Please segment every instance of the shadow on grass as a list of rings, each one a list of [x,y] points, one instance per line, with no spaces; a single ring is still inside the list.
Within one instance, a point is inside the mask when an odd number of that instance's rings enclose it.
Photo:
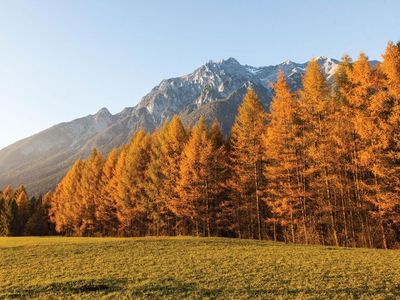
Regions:
[[[154,283],[147,284],[139,287],[136,287],[132,290],[131,295],[134,298],[148,298],[152,299],[162,297],[169,297],[173,296],[181,298],[185,298],[188,297],[193,298],[193,297],[201,299],[204,298],[211,299],[215,299],[221,297],[223,290],[219,289],[209,289],[199,288],[196,284],[183,282],[172,278],[170,278]]]
[[[111,279],[100,279],[98,280],[82,280],[61,282],[57,282],[46,285],[39,285],[30,287],[25,289],[11,290],[7,291],[5,296],[8,298],[23,298],[38,297],[42,295],[52,295],[56,294],[60,295],[70,295],[86,293],[95,293],[107,294],[107,293],[119,291],[124,289],[127,281],[118,279],[119,280]],[[2,296],[0,294],[0,299]]]
[[[287,298],[306,298],[329,299],[337,297],[347,299],[347,298],[380,297],[384,296],[390,293],[394,299],[400,296],[400,291],[397,286],[388,290],[383,287],[377,287],[373,289],[369,289],[366,287],[338,287],[322,289],[304,288],[264,288],[259,289],[255,288],[223,289],[213,289],[201,288],[194,283],[184,282],[170,278],[131,289],[130,295],[134,299],[138,298],[143,299],[152,299],[169,298],[184,299],[188,298],[193,299],[211,299],[238,298],[243,297],[251,299],[264,299]]]
[[[364,287],[338,287],[314,289],[315,288],[285,288],[283,283],[281,288],[216,288],[207,288],[199,287],[196,283],[180,281],[174,278],[166,278],[158,281],[145,284],[141,286],[129,286],[129,281],[125,279],[80,280],[74,281],[58,282],[46,285],[40,285],[34,286],[24,289],[14,289],[0,292],[0,299],[21,298],[23,299],[53,297],[61,296],[63,298],[70,296],[81,296],[86,295],[93,298],[111,293],[119,292],[126,297],[128,295],[133,299],[158,299],[162,298],[183,299],[181,298],[208,299],[239,298],[241,297],[261,299],[288,298],[298,297],[305,298],[331,299],[337,297],[342,298],[385,297],[396,299],[400,296],[400,285],[395,285],[390,288],[385,288],[384,286],[372,288]]]

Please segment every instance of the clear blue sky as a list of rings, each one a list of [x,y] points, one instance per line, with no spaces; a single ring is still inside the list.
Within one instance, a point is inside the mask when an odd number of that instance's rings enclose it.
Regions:
[[[141,1],[103,0],[0,0],[0,148],[55,124],[92,113],[105,106],[113,113],[136,104],[142,96],[163,79],[188,73],[208,60],[218,60],[233,56],[242,63],[257,66],[280,63],[287,58],[301,63],[313,56],[322,55],[339,58],[346,52],[354,57],[362,50],[373,59],[378,59],[388,40],[400,40],[400,1],[347,1],[335,1],[321,0],[315,1],[187,0],[145,0]]]

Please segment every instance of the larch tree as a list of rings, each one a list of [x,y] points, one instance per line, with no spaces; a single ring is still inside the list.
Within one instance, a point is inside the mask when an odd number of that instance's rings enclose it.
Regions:
[[[79,227],[79,234],[84,236],[89,235],[93,235],[97,231],[96,212],[96,206],[98,199],[100,196],[100,181],[101,173],[103,165],[103,159],[101,154],[94,148],[89,158],[83,163],[83,167],[82,174],[79,187],[77,192],[80,198],[79,201],[81,219],[81,223]]]
[[[111,232],[111,234],[121,234],[121,228],[120,219],[118,216],[118,205],[124,201],[128,194],[128,188],[126,182],[127,182],[126,175],[126,167],[127,149],[127,145],[123,145],[119,150],[117,159],[114,166],[113,173],[109,181],[105,187],[104,186],[103,192],[108,199],[106,200],[110,203],[104,204],[112,206],[112,210],[108,211],[110,215],[112,222],[115,226]]]
[[[330,125],[331,151],[334,158],[335,156],[335,166],[333,168],[333,186],[338,205],[338,218],[342,229],[340,237],[340,244],[344,246],[356,246],[357,238],[357,232],[355,202],[355,168],[353,156],[354,129],[353,122],[353,110],[346,97],[346,91],[350,83],[349,81],[348,74],[351,70],[352,66],[352,61],[350,57],[345,54],[335,71],[333,82],[333,91],[332,98],[334,105],[333,118],[331,118]]]
[[[114,148],[110,152],[107,156],[104,163],[101,174],[99,185],[100,194],[97,199],[96,208],[96,219],[99,224],[98,231],[104,235],[116,235],[118,227],[118,220],[116,212],[116,206],[115,199],[111,185],[116,172],[116,165],[118,161],[119,151]]]
[[[151,137],[142,130],[136,133],[126,150],[125,164],[124,169],[119,179],[119,196],[117,199],[117,215],[120,225],[120,231],[126,235],[145,235],[147,232],[148,207],[146,195],[146,174],[150,158]]]
[[[168,229],[167,222],[170,216],[170,212],[165,204],[164,199],[160,197],[160,191],[163,185],[164,178],[162,172],[161,167],[165,161],[163,159],[164,156],[161,150],[162,133],[166,130],[167,123],[164,123],[163,127],[152,134],[152,143],[150,149],[150,162],[146,174],[147,188],[146,193],[148,198],[150,199],[149,204],[149,217],[151,225],[149,228],[149,233],[155,235],[166,234]]]
[[[151,160],[148,173],[149,181],[148,187],[151,191],[158,190],[158,196],[154,199],[156,212],[159,217],[157,231],[160,232],[160,226],[164,227],[163,230],[166,234],[179,233],[180,226],[178,218],[174,213],[179,196],[177,188],[180,177],[180,163],[183,149],[187,139],[187,134],[179,117],[175,116],[169,123],[165,123],[158,133],[153,144],[152,149]]]
[[[330,122],[332,115],[332,102],[330,96],[330,91],[328,85],[320,67],[316,60],[311,60],[307,67],[306,72],[303,78],[303,86],[299,93],[299,109],[301,118],[302,130],[303,164],[302,164],[303,204],[305,214],[309,217],[308,226],[313,232],[304,231],[304,237],[306,244],[311,238],[314,242],[318,242],[319,234],[316,229],[317,223],[316,214],[326,215],[328,219],[326,222],[330,229],[335,244],[339,245],[335,215],[335,207],[331,179],[332,171],[331,166],[335,158],[331,156]]]
[[[10,200],[12,199],[14,195],[14,191],[12,187],[9,185],[7,186],[6,186],[2,193],[3,198],[6,200]]]
[[[400,192],[399,188],[400,180],[400,145],[399,141],[400,111],[400,53],[399,48],[392,43],[389,43],[384,54],[382,63],[374,70],[373,85],[373,92],[370,97],[369,114],[369,129],[373,128],[373,134],[362,131],[361,136],[370,140],[367,144],[366,150],[362,158],[368,168],[373,175],[373,191],[375,195],[368,198],[376,208],[377,206],[379,220],[382,234],[382,244],[384,248],[388,248],[391,242],[390,233],[391,224],[399,222],[396,211],[400,206]]]
[[[267,205],[272,208],[273,217],[272,215],[274,241],[277,239],[277,224],[286,230],[289,225],[291,241],[296,242],[295,234],[297,224],[304,221],[301,178],[299,172],[299,167],[301,163],[300,125],[299,121],[298,102],[293,93],[291,92],[282,72],[279,72],[278,79],[274,87],[275,96],[273,98],[271,104],[269,122],[265,137],[265,147],[267,162],[265,166],[266,170],[267,184]]]
[[[380,136],[384,125],[378,115],[385,98],[382,88],[382,81],[379,72],[371,67],[366,55],[362,53],[352,66],[348,71],[349,84],[345,90],[345,94],[351,113],[353,132],[352,158],[354,169],[356,204],[360,221],[362,236],[362,242],[364,246],[372,247],[373,241],[370,217],[371,205],[380,211],[378,197],[380,186],[377,173],[378,153],[383,145],[380,141]],[[381,211],[376,216],[381,222],[382,246],[387,248],[384,226]]]
[[[236,218],[238,234],[239,237],[248,237],[261,239],[263,237],[262,228],[263,218],[261,215],[261,201],[260,197],[261,193],[260,186],[262,178],[263,168],[263,153],[264,151],[262,137],[265,130],[267,119],[266,111],[263,105],[259,100],[254,90],[250,88],[247,92],[239,109],[231,134],[231,143],[230,160],[232,176],[229,183],[232,188],[234,200],[236,208]]]
[[[218,121],[214,119],[209,130],[209,138],[212,146],[211,167],[211,172],[209,180],[210,215],[211,228],[215,228],[213,232],[229,236],[235,231],[232,216],[234,216],[234,207],[232,202],[229,198],[229,187],[227,186],[227,182],[229,174],[228,159],[228,152],[226,148],[226,144],[225,139],[222,133],[220,125]]]
[[[75,235],[79,234],[80,220],[81,211],[80,210],[80,200],[78,191],[83,169],[83,160],[77,160],[72,167],[60,182],[51,196],[50,212],[52,221],[55,225],[55,231],[68,235]]]
[[[175,205],[175,213],[180,216],[188,218],[190,223],[194,223],[194,227],[196,235],[200,235],[200,225],[203,225],[202,235],[211,236],[210,219],[211,185],[213,146],[209,136],[207,126],[202,117],[193,129],[190,137],[183,150],[180,165],[180,178],[178,184],[178,191],[180,196]]]

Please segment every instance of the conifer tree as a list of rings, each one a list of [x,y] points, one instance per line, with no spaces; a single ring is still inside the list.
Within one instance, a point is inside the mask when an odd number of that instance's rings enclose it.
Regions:
[[[18,218],[18,206],[15,199],[13,198],[11,198],[8,203],[9,209],[9,235],[13,236],[17,236],[20,235],[20,231],[19,233],[20,227],[20,222]]]
[[[15,199],[17,206],[17,217],[16,215],[18,225],[17,226],[17,235],[23,235],[26,223],[27,222],[30,215],[30,201],[27,193],[24,187],[25,186],[20,186],[15,193]]]
[[[180,177],[180,162],[184,145],[187,139],[187,134],[179,117],[175,116],[170,123],[165,123],[156,136],[153,142],[152,149],[151,160],[147,176],[149,181],[148,188],[150,195],[154,195],[154,191],[158,191],[158,195],[154,199],[154,208],[153,217],[156,215],[157,232],[160,232],[162,226],[166,234],[179,233],[179,225],[178,219],[174,213],[176,204],[179,199],[179,194],[177,188]]]
[[[51,226],[49,221],[48,212],[47,208],[41,197],[37,200],[31,199],[31,203],[33,204],[32,211],[28,220],[25,227],[24,234],[32,236],[42,236],[51,234]]]
[[[14,194],[13,188],[9,185],[7,186],[6,186],[2,193],[4,199],[7,200],[11,200],[13,198]]]
[[[299,172],[299,166],[301,163],[300,125],[299,121],[298,108],[299,104],[295,97],[291,92],[286,82],[282,72],[279,72],[277,83],[274,86],[275,95],[271,103],[270,121],[267,130],[265,141],[266,156],[268,159],[266,167],[268,198],[267,202],[272,209],[273,215],[273,224],[274,240],[277,240],[277,234],[276,221],[283,228],[290,226],[290,235],[292,243],[296,241],[295,234],[295,225],[301,222],[303,215],[301,178]]]
[[[116,175],[116,165],[118,161],[119,154],[118,150],[114,148],[107,156],[103,167],[99,184],[100,195],[96,204],[96,219],[98,222],[98,227],[99,232],[103,235],[116,235],[119,226],[118,221],[116,210],[116,205],[115,198],[113,194],[112,184],[113,180]]]
[[[356,200],[356,204],[359,214],[362,236],[362,242],[364,246],[372,247],[373,243],[373,238],[371,234],[371,226],[368,213],[371,209],[371,205],[376,207],[379,187],[377,173],[373,170],[376,165],[377,160],[377,148],[380,134],[382,134],[377,116],[372,110],[377,109],[384,98],[381,87],[381,80],[377,70],[372,69],[366,56],[363,52],[348,71],[349,84],[344,92],[350,108],[352,124],[353,128],[352,157],[354,167],[354,181]],[[386,248],[386,238],[383,224],[381,221],[382,245]],[[378,219],[383,220],[378,212]]]
[[[229,236],[235,231],[234,226],[235,222],[232,218],[234,215],[234,207],[232,201],[229,196],[229,189],[227,185],[227,182],[229,174],[228,159],[226,144],[219,122],[215,119],[211,125],[209,132],[209,136],[212,147],[211,166],[211,173],[209,178],[210,216],[211,227],[216,231]]]
[[[232,177],[229,183],[234,192],[236,211],[236,219],[239,237],[262,238],[262,228],[263,218],[261,215],[260,186],[262,178],[263,145],[262,138],[265,129],[266,121],[266,112],[258,97],[252,89],[248,89],[247,93],[244,98],[243,102],[239,108],[237,117],[233,126],[231,136],[231,152],[230,159]]]
[[[93,235],[97,231],[96,210],[96,205],[100,196],[100,178],[103,165],[103,159],[100,153],[95,148],[88,159],[83,164],[82,173],[78,187],[77,192],[79,196],[78,203],[80,213],[79,235]]]
[[[342,230],[340,244],[346,246],[351,245],[356,246],[356,227],[355,222],[356,212],[354,209],[355,205],[354,188],[354,177],[355,171],[352,152],[354,136],[353,115],[353,111],[346,97],[345,91],[350,84],[348,74],[351,70],[352,66],[352,61],[350,57],[345,55],[342,59],[334,74],[333,91],[332,99],[334,104],[333,115],[330,121],[331,156],[335,158],[333,169],[333,180],[334,196],[338,203],[338,214],[337,219],[341,219],[336,223],[341,223]]]
[[[400,182],[400,164],[399,129],[400,121],[399,117],[400,107],[400,51],[393,43],[389,43],[383,56],[383,61],[377,69],[373,70],[371,78],[370,97],[367,124],[360,128],[359,133],[361,138],[365,141],[366,147],[361,154],[361,163],[367,167],[373,178],[372,183],[368,182],[372,193],[368,194],[367,200],[373,204],[378,210],[377,216],[379,221],[382,234],[382,245],[385,249],[389,247],[389,228],[393,221],[398,223],[398,217],[396,218],[396,209],[400,207],[399,192],[398,186]],[[374,130],[369,135],[367,131]]]
[[[191,222],[195,224],[195,231],[196,235],[200,235],[200,224],[203,224],[203,235],[211,236],[210,220],[211,184],[210,180],[212,175],[212,164],[213,146],[208,133],[207,127],[203,118],[201,118],[193,129],[190,137],[186,145],[183,150],[180,166],[180,180],[178,186],[178,190],[180,197],[174,206],[176,214],[188,218]]]
[[[55,225],[55,231],[68,235],[79,234],[79,229],[81,224],[80,220],[81,216],[81,203],[78,191],[83,169],[83,164],[82,160],[77,160],[72,167],[58,185],[51,197],[51,204],[50,212],[52,221]]]
[[[0,196],[0,202],[2,198],[2,209],[0,209],[0,216],[1,230],[0,228],[1,233],[0,235],[6,236],[11,235],[17,235],[18,233],[17,215],[18,211],[16,203],[14,197],[14,191],[12,187],[8,185],[2,192]]]
[[[150,158],[150,153],[149,151],[151,143],[151,137],[143,131],[139,131],[134,136],[131,142],[126,149],[125,164],[121,173],[119,171],[118,183],[117,187],[118,191],[116,200],[117,210],[117,215],[120,225],[120,231],[126,235],[142,235],[146,234],[147,220],[147,207],[145,191],[146,185],[145,176],[148,166]]]
[[[9,205],[7,201],[2,197],[4,195],[0,194],[0,236],[8,236],[10,233],[10,216]]]
[[[164,177],[163,178],[161,167],[164,161],[163,158],[163,154],[161,150],[162,133],[166,130],[167,123],[164,123],[163,127],[157,131],[152,136],[152,142],[150,150],[150,160],[146,175],[147,197],[150,199],[149,204],[149,218],[151,225],[149,228],[149,232],[154,235],[167,234],[167,221],[170,215],[170,212],[164,201],[160,196],[160,191],[163,185]]]
[[[309,239],[308,233],[306,227],[311,227],[314,231],[313,236],[314,241],[318,239],[315,230],[316,221],[315,216],[316,212],[326,207],[327,213],[327,226],[329,226],[335,244],[339,245],[335,215],[336,208],[334,202],[334,198],[331,179],[332,173],[332,165],[335,159],[331,154],[330,122],[333,115],[333,102],[331,101],[329,88],[319,65],[317,61],[312,60],[307,67],[303,80],[303,87],[299,93],[299,107],[301,116],[302,130],[303,163],[302,166],[303,200],[304,214],[310,217],[308,224],[304,229],[304,236],[306,244]]]

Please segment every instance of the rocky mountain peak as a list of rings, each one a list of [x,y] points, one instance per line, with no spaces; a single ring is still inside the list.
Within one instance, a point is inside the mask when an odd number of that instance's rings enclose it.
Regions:
[[[141,99],[136,106],[128,108],[113,116],[106,108],[100,109],[96,114],[56,125],[44,131],[16,143],[0,151],[0,189],[5,185],[10,184],[14,186],[24,184],[32,194],[42,193],[52,189],[77,158],[86,158],[94,147],[105,153],[111,149],[129,141],[132,135],[136,130],[143,129],[150,131],[156,129],[166,120],[170,120],[175,114],[180,115],[184,123],[189,126],[194,124],[200,117],[204,117],[208,123],[215,119],[220,122],[224,133],[228,133],[233,123],[239,106],[248,87],[252,87],[267,109],[273,94],[270,84],[275,83],[279,69],[283,71],[291,88],[295,90],[300,87],[307,63],[297,63],[287,60],[281,64],[262,67],[257,67],[240,64],[237,60],[231,57],[217,62],[209,61],[189,74],[179,77],[163,80]],[[319,57],[318,61],[327,77],[333,74],[338,61],[324,57]]]
[[[104,107],[100,109],[96,114],[96,116],[112,116],[112,115],[106,107]]]

